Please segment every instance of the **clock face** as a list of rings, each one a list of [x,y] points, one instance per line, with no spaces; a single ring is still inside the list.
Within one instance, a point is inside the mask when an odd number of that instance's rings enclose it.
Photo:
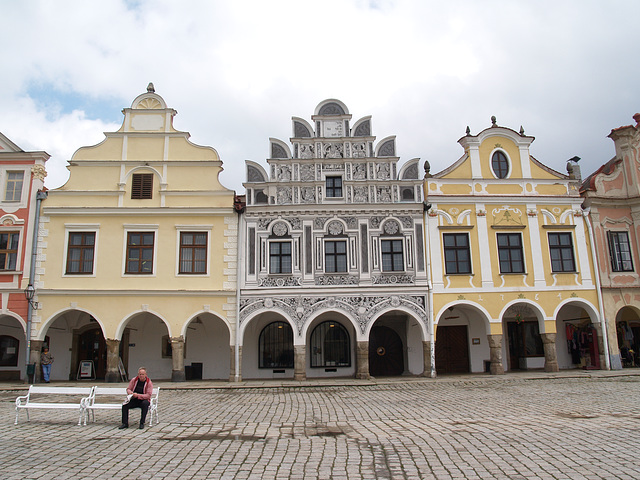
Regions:
[[[324,137],[343,137],[343,125],[341,121],[324,121]]]

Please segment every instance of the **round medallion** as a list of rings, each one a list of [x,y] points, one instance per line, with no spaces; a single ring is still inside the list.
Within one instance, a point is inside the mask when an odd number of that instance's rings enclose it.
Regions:
[[[328,230],[329,234],[333,235],[337,235],[342,234],[343,230],[343,227],[341,223],[337,221],[332,221],[328,226]]]
[[[399,229],[399,224],[395,221],[389,221],[385,223],[384,228],[384,232],[387,234],[392,235],[398,233]]]
[[[264,301],[264,306],[267,308],[272,308],[273,306],[273,300],[270,298],[266,298]]]
[[[282,223],[283,222],[279,222],[274,225],[273,230],[272,230],[274,235],[279,236],[283,236],[287,234],[288,230],[286,224]]]

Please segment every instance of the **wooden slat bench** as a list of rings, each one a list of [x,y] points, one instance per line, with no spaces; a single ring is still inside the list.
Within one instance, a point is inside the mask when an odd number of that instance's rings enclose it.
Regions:
[[[127,396],[126,387],[107,387],[95,386],[89,397],[83,399],[83,404],[85,411],[85,417],[84,424],[86,425],[86,418],[91,414],[91,420],[95,422],[95,410],[102,409],[114,409],[121,410],[123,402]],[[158,405],[159,387],[154,387],[150,401],[150,405],[148,414],[149,418],[149,426],[153,426],[153,418],[155,414],[156,423],[159,423],[158,416]]]
[[[91,396],[94,387],[73,387],[51,386],[37,386],[31,385],[26,396],[19,396],[16,400],[16,415],[15,424],[18,424],[19,414],[20,410],[25,410],[27,414],[27,420],[29,420],[29,409],[67,409],[77,411],[79,418],[78,425],[82,425],[82,419],[85,411],[83,397]]]

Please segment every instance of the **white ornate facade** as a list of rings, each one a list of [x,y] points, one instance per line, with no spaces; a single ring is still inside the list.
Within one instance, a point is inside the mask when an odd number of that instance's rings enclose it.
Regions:
[[[242,360],[237,365],[236,376],[245,378],[351,376],[366,378],[370,375],[419,374],[429,370],[426,259],[424,245],[423,198],[418,159],[411,159],[399,169],[394,136],[377,141],[372,132],[371,117],[364,117],[351,125],[352,116],[342,102],[330,99],[319,103],[310,122],[298,117],[292,118],[293,134],[290,144],[270,138],[269,170],[254,162],[247,161],[246,210],[241,219],[239,337]]]

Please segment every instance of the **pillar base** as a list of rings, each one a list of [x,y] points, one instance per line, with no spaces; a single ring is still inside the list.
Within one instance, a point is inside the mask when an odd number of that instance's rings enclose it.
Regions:
[[[120,380],[120,375],[117,373],[113,372],[109,372],[105,374],[105,382],[108,383],[118,383]]]
[[[171,381],[174,382],[185,382],[186,380],[186,376],[184,370],[173,370],[172,372]]]

